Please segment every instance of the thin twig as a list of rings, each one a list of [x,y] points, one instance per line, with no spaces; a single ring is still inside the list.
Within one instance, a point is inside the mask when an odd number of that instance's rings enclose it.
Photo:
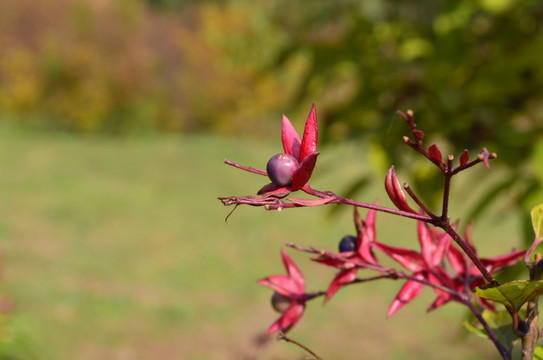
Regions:
[[[422,279],[412,276],[406,274],[402,272],[399,272],[400,277],[402,277],[406,279],[418,282],[422,284],[447,293],[453,296],[459,300],[459,301],[463,301],[464,297],[465,298],[464,294],[457,291],[451,288],[450,288],[432,283],[424,279]]]
[[[451,179],[453,175],[452,170],[452,163],[454,159],[453,155],[449,155],[447,159],[447,168],[444,174],[444,185],[442,205],[442,209],[441,220],[446,222],[448,215],[449,197],[450,191],[450,187]]]
[[[425,215],[396,209],[389,208],[373,204],[366,203],[344,198],[331,192],[326,192],[315,190],[309,187],[302,188],[308,194],[323,199],[330,198],[330,201],[324,204],[346,204],[377,211],[427,222],[433,222],[435,219]],[[289,199],[281,200],[275,196],[266,196],[266,194],[260,195],[251,195],[236,197],[238,196],[219,197],[218,199],[222,201],[225,206],[237,205],[263,206],[268,210],[282,210],[287,208],[302,207],[307,207],[313,205],[305,205],[303,200],[298,202],[294,197],[290,203]]]
[[[403,186],[406,191],[409,195],[417,204],[422,210],[425,213],[433,220],[435,221],[435,220],[439,219],[439,217],[427,208],[425,205],[418,197],[413,191],[410,187],[406,182]]]
[[[251,167],[247,167],[236,163],[228,159],[225,159],[224,162],[226,164],[243,170],[257,174],[267,176],[267,172],[263,170],[257,168]]]
[[[340,197],[339,199],[341,203],[369,209],[387,213],[400,216],[418,220],[426,222],[430,222],[433,220],[428,216],[409,212],[380,206],[372,204],[364,203],[348,199],[342,198]]]
[[[313,351],[306,346],[295,340],[288,337],[285,333],[279,331],[278,338],[281,340],[292,343],[296,345],[304,350],[313,356],[317,360],[324,360],[319,356]]]
[[[424,279],[409,275],[403,272],[394,269],[390,269],[389,273],[367,278],[357,278],[350,283],[344,285],[351,285],[351,284],[367,282],[383,279],[387,279],[396,280],[400,279],[411,280],[433,288],[447,293],[453,296],[463,303],[465,295],[456,291],[456,290],[432,283]]]
[[[469,246],[455,230],[448,221],[444,222],[434,224],[434,225],[441,228],[450,235],[453,239],[461,248],[464,252],[478,269],[486,281],[490,284],[498,285],[499,283],[494,279],[490,273],[483,264],[477,255],[473,250],[471,246]]]
[[[496,347],[498,351],[504,360],[511,360],[511,355],[509,350],[500,342],[495,333],[483,317],[481,313],[470,300],[462,302],[469,307],[472,312],[477,318],[478,320],[484,328],[487,334]]]
[[[452,170],[452,175],[454,175],[458,173],[459,172],[478,164],[482,162],[484,162],[484,158],[477,157],[477,158],[466,164],[457,167]],[[489,161],[490,160],[497,158],[497,157],[496,153],[490,153],[488,157]]]

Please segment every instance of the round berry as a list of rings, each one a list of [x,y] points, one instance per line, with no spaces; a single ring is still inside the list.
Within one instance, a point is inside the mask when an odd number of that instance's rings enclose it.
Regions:
[[[278,154],[269,159],[267,166],[267,172],[270,179],[274,184],[281,187],[288,186],[292,184],[292,179],[294,172],[298,169],[299,165],[298,160],[294,156],[287,154]]]
[[[282,313],[290,306],[291,300],[285,296],[275,291],[272,296],[271,301],[272,306],[277,312]]]
[[[339,251],[341,252],[352,251],[356,251],[356,237],[355,237],[351,235],[345,235],[341,240],[339,244]]]

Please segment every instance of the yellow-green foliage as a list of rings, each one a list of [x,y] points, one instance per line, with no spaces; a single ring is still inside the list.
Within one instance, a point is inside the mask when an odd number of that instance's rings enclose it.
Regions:
[[[39,118],[42,125],[85,132],[107,131],[114,132],[137,129],[191,130],[218,124],[218,128],[229,128],[228,123],[235,120],[244,124],[244,120],[228,115],[238,107],[237,100],[245,97],[252,90],[248,76],[250,69],[246,69],[221,66],[222,49],[217,45],[213,45],[213,34],[229,31],[229,23],[238,21],[247,22],[246,10],[239,8],[227,11],[227,19],[218,5],[193,6],[178,13],[170,13],[151,9],[141,1],[125,1],[22,0],[0,2],[0,112],[33,115],[31,119]],[[272,86],[269,91],[284,96],[280,89]]]

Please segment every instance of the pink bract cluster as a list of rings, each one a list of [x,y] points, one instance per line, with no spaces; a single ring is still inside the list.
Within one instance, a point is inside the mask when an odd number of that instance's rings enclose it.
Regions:
[[[404,284],[390,305],[386,316],[391,316],[418,296],[426,285],[436,292],[437,297],[427,310],[432,311],[452,301],[463,303],[474,298],[481,307],[494,310],[494,304],[471,293],[474,288],[484,284],[484,279],[472,262],[453,244],[450,235],[422,221],[417,221],[417,231],[420,250],[415,250],[402,247],[393,247],[377,241],[375,228],[376,210],[370,210],[363,221],[355,208],[355,225],[357,232],[357,245],[355,251],[336,252],[306,248],[291,244],[291,248],[318,255],[313,261],[339,269],[326,291],[310,294],[306,293],[303,276],[296,266],[282,249],[282,256],[289,276],[277,275],[259,281],[260,283],[273,289],[288,297],[292,304],[270,328],[270,332],[281,330],[285,332],[291,329],[298,321],[305,307],[305,302],[321,294],[325,295],[325,302],[329,301],[339,289],[347,285],[370,280],[385,279],[406,279]],[[490,273],[496,273],[514,264],[524,256],[525,251],[521,250],[490,258],[480,258]],[[390,257],[405,269],[400,269],[382,266],[376,254],[377,252]],[[356,278],[361,270],[371,270],[379,274],[370,278]],[[471,223],[467,228],[464,235],[471,247],[475,251],[471,238]]]
[[[315,167],[317,158],[319,154],[316,150],[318,138],[318,130],[315,104],[313,104],[307,119],[304,129],[303,137],[301,138],[288,118],[284,114],[282,117],[282,127],[281,136],[284,154],[293,159],[297,166],[293,173],[291,180],[287,185],[275,182],[273,182],[263,187],[258,194],[272,194],[287,193],[299,190],[304,188],[310,178]],[[274,180],[273,176],[267,172],[261,171]]]
[[[457,166],[453,155],[444,156],[438,146],[433,144],[428,147],[423,144],[424,133],[415,125],[412,111],[398,112],[410,128],[412,137],[403,137],[404,142],[438,168],[444,178],[442,207],[440,214],[432,212],[407,184],[401,185],[392,165],[385,177],[384,188],[395,208],[391,208],[344,198],[331,191],[314,190],[308,183],[316,166],[318,131],[315,104],[312,105],[301,138],[289,120],[284,114],[282,120],[281,139],[284,152],[273,156],[268,162],[267,171],[256,168],[243,166],[229,160],[226,163],[242,170],[269,177],[271,182],[260,189],[255,195],[219,197],[224,205],[243,205],[260,206],[270,210],[338,204],[353,206],[356,237],[348,236],[349,246],[341,246],[338,252],[303,247],[293,244],[286,244],[291,248],[314,255],[313,261],[338,270],[325,291],[307,292],[303,274],[283,248],[281,255],[287,273],[261,278],[259,283],[273,290],[272,306],[282,314],[271,326],[267,332],[289,331],[299,322],[309,300],[323,296],[325,304],[343,287],[354,284],[383,279],[403,281],[403,285],[389,306],[387,315],[391,316],[419,296],[425,286],[431,289],[437,294],[427,311],[432,311],[450,302],[458,302],[468,307],[477,318],[504,359],[510,359],[510,349],[503,345],[483,317],[481,309],[495,310],[494,303],[473,290],[501,286],[492,275],[514,264],[525,255],[529,256],[535,245],[528,251],[516,251],[489,258],[479,257],[472,240],[471,222],[466,228],[462,237],[458,232],[458,222],[451,223],[448,213],[451,178],[461,172],[481,163],[489,169],[489,160],[497,158],[484,147],[472,161],[467,150],[460,154]],[[375,228],[377,211],[417,220],[418,248],[392,246],[377,240]],[[297,198],[288,195],[300,189],[311,198]],[[382,258],[391,258],[398,266],[383,266]],[[358,208],[369,209],[364,220],[359,214]],[[409,205],[406,193],[417,206]],[[518,324],[518,313],[512,314]],[[369,272],[372,276],[360,276]]]

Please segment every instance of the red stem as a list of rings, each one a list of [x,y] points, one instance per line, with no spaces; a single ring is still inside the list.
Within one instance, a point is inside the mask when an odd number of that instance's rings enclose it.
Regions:
[[[496,280],[492,276],[482,263],[471,247],[467,244],[448,222],[433,224],[441,228],[451,236],[478,269],[487,282],[491,284],[498,284]]]
[[[442,205],[442,210],[441,221],[447,221],[448,213],[450,186],[451,179],[453,175],[452,170],[452,163],[454,158],[449,154],[446,171],[444,173],[444,185]]]
[[[228,159],[225,159],[224,162],[226,164],[243,170],[257,174],[267,176],[267,172],[263,170],[257,168],[251,167],[247,167],[236,163]]]
[[[496,347],[498,351],[504,360],[511,360],[511,356],[510,352],[499,340],[494,332],[489,325],[485,320],[482,315],[471,301],[468,300],[463,302],[467,306],[468,306],[472,312],[477,318],[484,328],[487,334]]]
[[[420,214],[417,214],[401,210],[394,209],[372,204],[360,202],[353,200],[344,198],[335,194],[331,192],[322,192],[308,187],[308,189],[304,189],[305,192],[309,194],[320,198],[324,198],[332,196],[336,196],[336,200],[330,202],[330,204],[346,204],[378,211],[400,216],[414,219],[426,222],[431,222],[432,218],[428,216]]]

